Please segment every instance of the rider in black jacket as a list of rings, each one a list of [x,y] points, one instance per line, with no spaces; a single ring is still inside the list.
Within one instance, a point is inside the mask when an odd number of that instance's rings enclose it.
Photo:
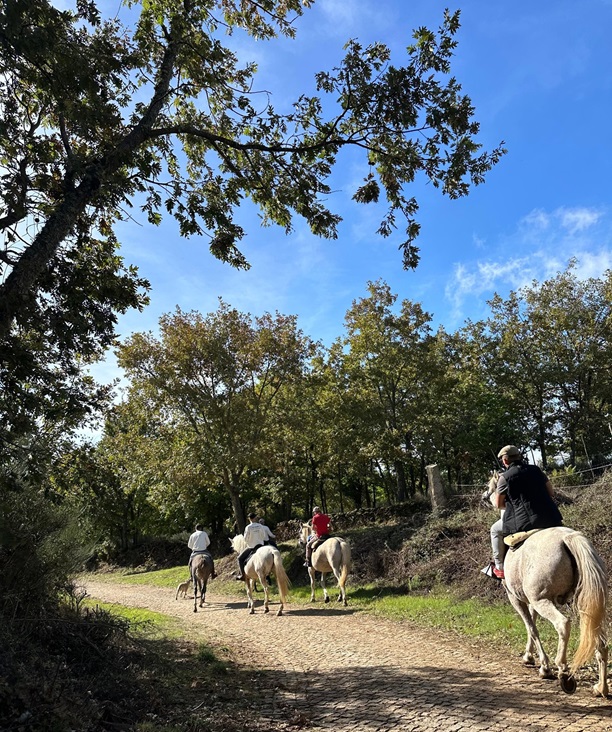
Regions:
[[[528,464],[523,458],[518,448],[512,445],[507,445],[501,449],[498,455],[506,469],[500,476],[497,483],[496,502],[497,507],[505,510],[503,521],[503,535],[507,536],[518,532],[560,526],[564,523],[561,514],[553,499],[553,487],[545,473],[537,466]],[[495,575],[503,577],[503,569]]]

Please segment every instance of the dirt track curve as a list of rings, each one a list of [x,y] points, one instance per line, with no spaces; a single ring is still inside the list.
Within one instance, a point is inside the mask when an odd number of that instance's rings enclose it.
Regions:
[[[201,632],[201,637],[230,648],[233,661],[248,668],[264,667],[275,681],[269,697],[263,701],[262,714],[271,720],[290,717],[307,720],[306,729],[340,732],[419,732],[423,731],[458,732],[490,731],[519,732],[559,731],[572,732],[612,731],[612,700],[595,699],[589,691],[596,678],[591,670],[573,695],[564,695],[557,682],[539,680],[535,669],[522,667],[519,657],[503,657],[479,643],[467,641],[447,633],[417,628],[408,623],[383,620],[350,608],[327,607],[321,602],[314,605],[290,605],[285,616],[276,617],[276,603],[265,616],[259,603],[255,615],[248,615],[245,602],[216,595],[213,582],[204,608],[193,614],[193,600],[175,600],[174,590],[88,581],[85,588],[94,599],[157,611],[189,622]]]

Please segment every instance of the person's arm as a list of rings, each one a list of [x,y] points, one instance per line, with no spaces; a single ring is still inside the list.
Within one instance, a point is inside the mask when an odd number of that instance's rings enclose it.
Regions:
[[[546,481],[546,488],[551,499],[554,495],[554,490],[551,482],[548,478]]]
[[[493,496],[495,503],[495,507],[499,509],[504,509],[506,504],[506,497],[505,493],[494,492]]]
[[[506,492],[508,487],[507,483],[503,475],[499,477],[496,488],[493,494],[493,499],[495,507],[501,510],[505,508],[506,504]]]

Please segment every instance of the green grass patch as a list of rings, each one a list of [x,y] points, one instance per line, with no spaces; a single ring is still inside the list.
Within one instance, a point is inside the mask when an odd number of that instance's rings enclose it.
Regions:
[[[421,626],[441,629],[468,637],[486,640],[489,644],[509,646],[518,653],[524,652],[527,636],[523,621],[509,603],[503,602],[486,603],[479,599],[459,600],[450,592],[442,588],[424,595],[412,594],[403,588],[368,585],[351,589],[350,603],[367,612],[386,618],[413,622]],[[550,652],[554,652],[557,644],[557,633],[548,621],[539,619],[538,628],[543,643]],[[578,640],[578,622],[573,618],[569,650],[571,654],[575,650]]]
[[[82,604],[86,607],[97,607],[104,610],[112,615],[120,617],[128,621],[130,626],[130,631],[135,635],[146,636],[150,638],[176,638],[181,637],[183,633],[175,618],[170,616],[143,608],[136,608],[113,603],[108,603],[85,597]]]
[[[151,571],[115,571],[111,572],[82,575],[82,579],[89,579],[100,582],[118,583],[140,585],[148,585],[160,587],[169,587],[176,588],[179,583],[189,579],[189,574],[187,565],[180,565],[175,567]]]

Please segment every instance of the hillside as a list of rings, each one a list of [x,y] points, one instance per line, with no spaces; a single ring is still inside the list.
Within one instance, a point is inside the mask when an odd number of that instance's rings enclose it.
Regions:
[[[345,536],[351,543],[354,562],[352,584],[375,583],[392,587],[404,587],[413,592],[430,591],[438,586],[451,591],[459,598],[479,597],[485,600],[504,597],[503,591],[498,583],[484,576],[480,571],[487,563],[491,555],[489,530],[498,515],[495,509],[480,500],[480,493],[451,498],[443,511],[433,514],[427,501],[423,499],[405,503],[395,507],[362,510],[333,516],[336,533]],[[592,485],[558,489],[556,496],[566,525],[582,531],[591,539],[608,568],[612,568],[612,474],[608,473]],[[293,521],[277,525],[276,532],[280,540],[291,546],[296,539],[301,522]],[[297,581],[304,575],[299,569],[302,563],[290,561],[293,579]]]

